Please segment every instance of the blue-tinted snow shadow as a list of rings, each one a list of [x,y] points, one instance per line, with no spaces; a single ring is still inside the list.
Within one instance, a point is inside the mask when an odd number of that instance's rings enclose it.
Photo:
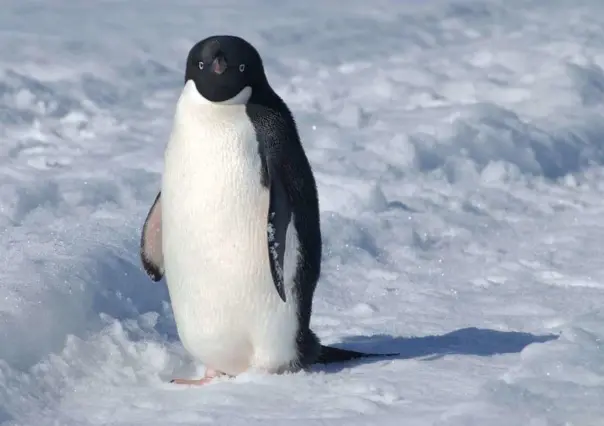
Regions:
[[[138,255],[138,239],[133,239],[124,243],[124,250],[117,252],[107,249],[95,256],[95,278],[101,287],[94,293],[93,302],[93,314],[103,313],[119,320],[134,319],[145,313],[152,312],[159,314],[154,329],[168,341],[173,341],[178,339],[176,328],[172,314],[170,301],[165,279],[158,282],[153,282],[144,271]]]
[[[2,409],[0,409],[0,425],[6,423],[4,422],[13,421],[14,419],[14,417],[7,412]]]
[[[536,343],[544,343],[559,338],[556,334],[539,335],[521,332],[489,330],[471,327],[461,329],[442,335],[418,337],[397,337],[386,335],[344,337],[342,344],[334,344],[333,346],[370,353],[394,353],[399,354],[394,356],[364,358],[353,363],[357,365],[385,361],[383,360],[422,358],[424,360],[433,360],[441,358],[446,355],[457,355],[490,356],[504,354],[519,353],[528,345]],[[322,371],[335,372],[345,368],[350,367],[351,363],[340,363],[324,366],[315,366],[314,368]]]

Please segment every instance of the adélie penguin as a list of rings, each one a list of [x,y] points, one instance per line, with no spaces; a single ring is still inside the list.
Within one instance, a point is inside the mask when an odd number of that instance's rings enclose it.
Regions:
[[[152,280],[159,281],[165,275],[178,333],[185,349],[206,367],[205,377],[198,379],[174,379],[175,383],[202,384],[219,375],[235,376],[250,369],[270,373],[294,372],[316,363],[330,363],[377,355],[324,346],[309,327],[313,297],[320,274],[322,244],[318,198],[315,180],[290,110],[269,84],[260,54],[249,42],[237,36],[219,35],[206,38],[193,46],[187,56],[184,88],[177,103],[171,136],[166,148],[161,188],[146,218],[141,235],[141,258],[145,270]]]

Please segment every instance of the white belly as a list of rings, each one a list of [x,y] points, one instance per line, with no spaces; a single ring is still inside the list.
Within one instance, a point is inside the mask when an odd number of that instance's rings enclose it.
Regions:
[[[266,234],[269,194],[260,181],[260,161],[253,128],[246,118],[238,115],[245,114],[242,106],[184,106],[181,98],[175,119],[175,130],[166,151],[162,188],[163,246],[165,274],[179,335],[186,349],[208,367],[229,374],[235,375],[251,367],[271,371],[277,370],[296,358],[296,343],[297,321],[295,299],[291,292],[297,254],[297,240],[294,227],[290,224],[286,245],[285,266],[287,303],[281,300],[274,286],[270,270]]]

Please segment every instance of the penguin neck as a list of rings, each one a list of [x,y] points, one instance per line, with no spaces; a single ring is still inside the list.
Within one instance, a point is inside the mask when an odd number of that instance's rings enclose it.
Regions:
[[[214,107],[229,106],[238,105],[243,106],[248,102],[253,92],[251,86],[245,86],[241,91],[231,98],[223,101],[214,102],[209,100],[202,95],[198,90],[195,82],[191,79],[186,82],[180,96],[179,102],[195,105],[200,105]]]
[[[281,113],[286,113],[291,114],[287,106],[280,96],[275,92],[269,84],[266,81],[256,85],[247,104],[248,108],[252,105],[263,107]]]
[[[179,98],[177,103],[176,114],[177,121],[187,123],[200,121],[223,119],[238,113],[237,110],[241,111],[245,109],[246,103],[252,91],[249,87],[245,88],[233,98],[225,102],[211,102],[204,98],[198,91],[193,81],[189,80],[185,85]]]

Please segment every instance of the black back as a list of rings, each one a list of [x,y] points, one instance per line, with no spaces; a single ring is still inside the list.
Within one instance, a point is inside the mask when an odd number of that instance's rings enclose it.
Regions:
[[[313,297],[320,274],[322,251],[322,242],[318,196],[315,179],[309,162],[302,146],[295,121],[289,109],[279,96],[268,85],[261,90],[254,90],[246,108],[247,113],[253,123],[259,143],[260,156],[262,163],[262,184],[268,186],[268,161],[278,165],[280,178],[293,213],[294,226],[297,233],[299,244],[298,264],[294,280],[294,289],[298,307],[299,329],[297,338],[300,357],[298,364],[302,366],[312,364],[319,354],[319,342],[310,329],[310,321]]]

